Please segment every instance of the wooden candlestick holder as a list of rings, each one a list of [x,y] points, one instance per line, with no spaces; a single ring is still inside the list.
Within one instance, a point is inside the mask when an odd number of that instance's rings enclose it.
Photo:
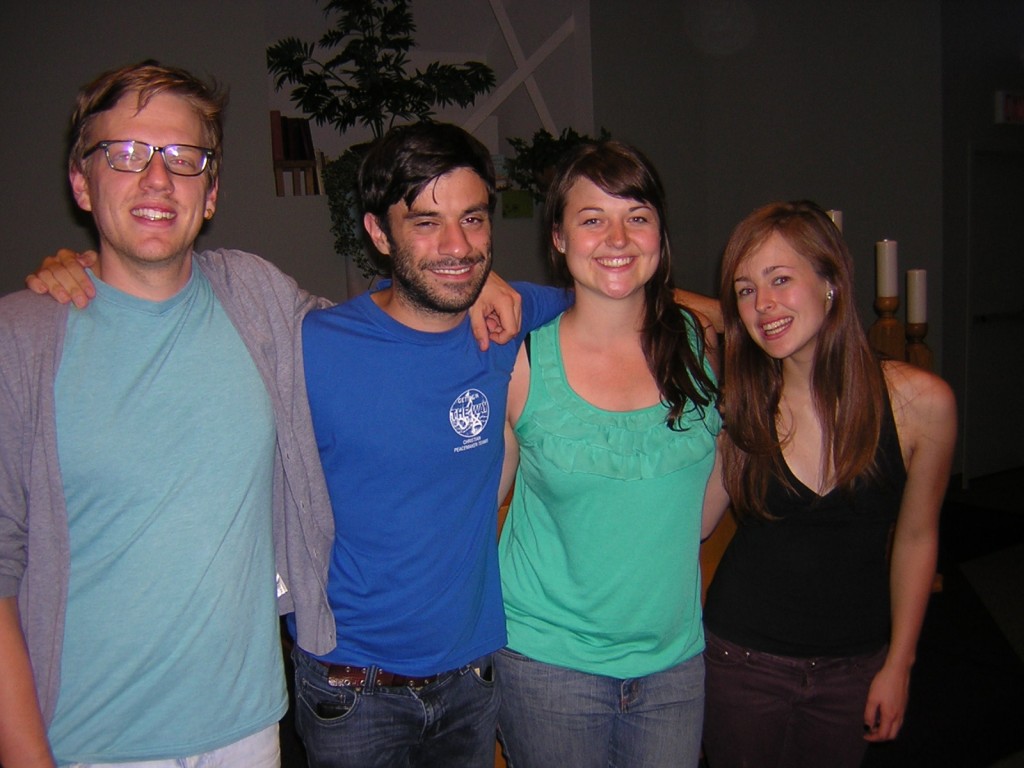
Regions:
[[[924,341],[928,328],[928,323],[907,323],[906,328],[906,336],[907,340],[906,351],[906,359],[909,363],[929,371],[933,369],[933,353]]]
[[[899,297],[876,297],[874,307],[879,316],[868,332],[869,342],[874,349],[892,359],[901,360],[906,360],[906,342],[904,328],[895,315],[899,307]]]

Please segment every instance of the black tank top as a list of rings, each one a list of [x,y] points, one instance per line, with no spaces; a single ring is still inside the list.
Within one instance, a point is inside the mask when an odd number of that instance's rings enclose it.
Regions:
[[[889,641],[890,625],[889,544],[907,478],[888,395],[876,455],[880,478],[874,481],[860,479],[852,493],[836,489],[821,498],[801,483],[786,467],[787,480],[797,492],[793,493],[776,477],[769,483],[766,508],[778,519],[770,521],[750,520],[741,524],[726,551],[707,593],[704,622],[713,633],[727,640],[768,653],[798,657],[855,655],[876,650]]]

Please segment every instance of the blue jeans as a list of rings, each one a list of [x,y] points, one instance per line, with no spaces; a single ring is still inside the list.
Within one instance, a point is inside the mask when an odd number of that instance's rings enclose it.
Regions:
[[[706,630],[707,704],[704,738],[705,757],[712,768],[759,768],[763,766],[794,768],[858,768],[868,745],[864,737],[863,715],[869,687],[885,659],[888,648],[859,656],[802,658],[774,655],[753,650],[725,640]]]
[[[692,768],[698,765],[704,702],[704,667],[701,655],[664,671],[633,679],[620,679],[584,673],[536,661],[508,649],[495,654],[495,665],[502,690],[499,729],[509,768],[550,768],[555,765],[576,768],[627,768],[677,766]]]
[[[292,654],[295,667],[295,724],[307,752],[309,768],[394,768],[402,766],[448,766],[455,768],[493,768],[499,697],[489,656],[441,676],[439,680],[419,689],[379,686],[368,676],[369,684],[359,688],[329,685],[326,667],[296,647]]]

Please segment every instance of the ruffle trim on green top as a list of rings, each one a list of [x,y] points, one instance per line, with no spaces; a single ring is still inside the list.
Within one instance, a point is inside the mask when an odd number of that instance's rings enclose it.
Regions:
[[[533,420],[526,417],[526,410],[515,428],[521,445],[529,445],[539,452],[539,459],[567,473],[587,473],[620,480],[635,480],[655,478],[682,470],[707,459],[709,452],[714,450],[714,438],[720,429],[720,417],[713,403],[700,409],[692,403],[688,404],[681,420],[682,431],[670,429],[666,423],[667,408],[662,404],[634,411],[618,412],[603,410],[588,403],[572,390],[565,376],[558,338],[559,317],[531,335],[531,387],[543,386],[548,396],[543,430],[532,429]],[[526,409],[531,410],[529,401],[538,402],[539,398],[529,398]]]

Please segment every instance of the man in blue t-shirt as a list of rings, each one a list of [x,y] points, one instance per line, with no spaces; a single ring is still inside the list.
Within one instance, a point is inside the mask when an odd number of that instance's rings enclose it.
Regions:
[[[503,428],[508,383],[523,330],[514,343],[479,351],[466,317],[491,267],[491,222],[495,198],[494,174],[488,150],[462,129],[446,124],[418,124],[393,130],[368,154],[358,175],[367,234],[390,268],[391,284],[339,306],[307,315],[303,327],[304,365],[313,423],[334,512],[336,533],[328,575],[328,597],[337,625],[338,647],[320,657],[296,648],[296,724],[313,766],[364,768],[371,765],[473,766],[493,764],[498,697],[489,656],[507,642],[497,568],[497,493],[504,453]],[[530,330],[556,314],[567,305],[564,292],[517,284],[523,296],[523,329]]]

